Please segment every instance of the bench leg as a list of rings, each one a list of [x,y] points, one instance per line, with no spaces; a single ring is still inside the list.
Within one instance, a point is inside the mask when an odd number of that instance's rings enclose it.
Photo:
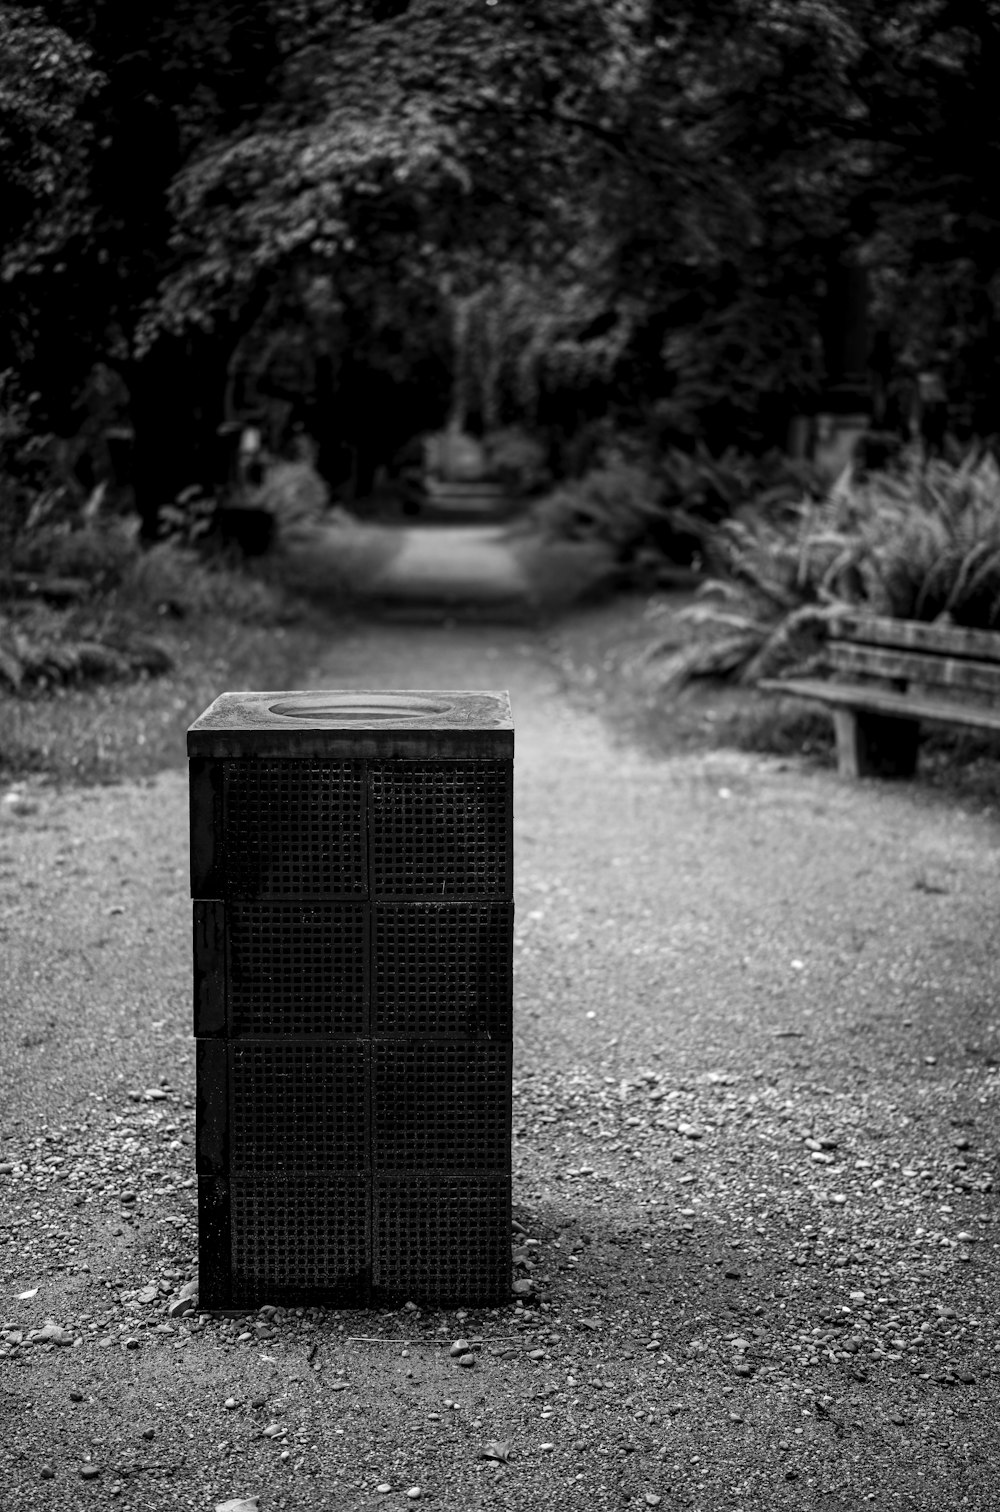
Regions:
[[[869,776],[894,777],[912,777],[916,771],[919,736],[919,721],[858,712],[847,709],[833,710],[836,736],[839,775],[850,778]]]

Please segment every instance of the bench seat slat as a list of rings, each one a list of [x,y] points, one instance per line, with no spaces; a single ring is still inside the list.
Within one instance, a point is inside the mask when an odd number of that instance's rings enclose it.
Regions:
[[[765,679],[757,685],[764,690],[821,702],[837,707],[908,719],[923,720],[1000,732],[1000,710],[918,695],[891,692],[869,684],[849,684],[813,679]]]
[[[833,641],[828,644],[828,662],[837,672],[852,677],[865,675],[894,680],[905,678],[908,682],[993,695],[1000,703],[1000,663],[923,654],[917,651],[904,651],[843,641]]]
[[[848,641],[925,652],[932,655],[1000,662],[1000,632],[967,629],[955,626],[845,613],[832,624],[830,632],[830,641]]]

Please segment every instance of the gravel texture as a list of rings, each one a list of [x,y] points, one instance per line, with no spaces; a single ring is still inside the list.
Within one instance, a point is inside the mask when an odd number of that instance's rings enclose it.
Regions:
[[[0,1004],[6,1044],[0,1067],[0,1508],[89,1507],[355,1509],[428,1503],[442,1509],[680,1507],[711,1511],[994,1508],[1000,1340],[997,1323],[1000,1008],[996,999],[997,820],[916,784],[848,784],[792,761],[717,751],[652,756],[621,739],[558,673],[548,632],[423,623],[346,630],[309,680],[313,686],[510,687],[517,725],[516,872],[515,1221],[511,1304],[495,1311],[350,1313],[271,1309],[236,1319],[197,1312],[185,780],[183,772],[102,790],[23,786],[0,799]]]

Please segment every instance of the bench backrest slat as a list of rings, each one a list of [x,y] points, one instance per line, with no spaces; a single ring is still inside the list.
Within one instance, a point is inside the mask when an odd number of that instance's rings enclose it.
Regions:
[[[831,627],[830,640],[924,652],[928,654],[956,658],[969,658],[980,661],[1000,661],[1000,632],[973,630],[953,626],[881,617],[846,614],[837,619]]]
[[[894,681],[904,679],[910,683],[992,695],[1000,701],[1000,663],[927,654],[914,650],[902,650],[876,645],[865,645],[844,640],[830,641],[828,652],[830,666],[839,673],[849,676],[865,675]]]

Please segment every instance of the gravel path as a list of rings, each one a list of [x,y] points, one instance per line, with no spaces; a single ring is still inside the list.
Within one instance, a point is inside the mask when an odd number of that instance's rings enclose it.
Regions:
[[[516,719],[515,1275],[534,1284],[536,1296],[491,1313],[304,1313],[231,1320],[168,1314],[193,1272],[195,1242],[185,775],[101,790],[28,789],[0,801],[0,922],[6,966],[0,990],[6,1050],[0,1065],[0,1320],[1,1508],[205,1508],[259,1495],[261,1512],[431,1505],[452,1512],[494,1507],[735,1509],[994,1508],[1000,1337],[996,1324],[999,1010],[994,992],[998,827],[914,785],[847,784],[786,762],[719,752],[656,759],[622,743],[558,676],[543,633],[496,627],[360,626],[332,646],[313,686],[510,687]],[[476,1363],[462,1367],[450,1347],[461,1337]]]

